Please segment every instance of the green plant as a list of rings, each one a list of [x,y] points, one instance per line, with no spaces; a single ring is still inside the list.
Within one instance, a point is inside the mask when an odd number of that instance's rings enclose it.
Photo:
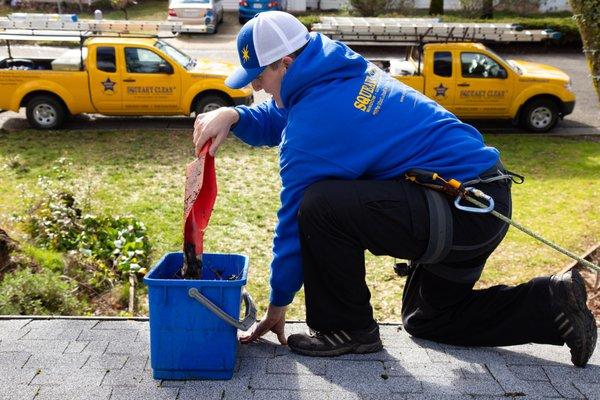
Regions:
[[[26,231],[38,246],[62,252],[76,252],[104,263],[123,279],[130,272],[134,273],[149,265],[150,246],[145,225],[133,217],[83,215],[83,209],[67,181],[70,163],[63,157],[53,164],[52,171],[56,177],[55,182],[44,175],[38,179],[38,185],[41,190],[40,195],[29,198],[30,206],[23,220]]]
[[[76,284],[49,270],[33,271],[28,267],[5,275],[0,284],[0,314],[21,315],[42,315],[49,314],[72,315],[82,314],[86,312],[87,307],[86,303],[79,300],[74,294],[77,290]]]
[[[359,14],[363,16],[370,17],[377,16],[387,10],[394,8],[395,4],[395,0],[350,0],[350,4]]]

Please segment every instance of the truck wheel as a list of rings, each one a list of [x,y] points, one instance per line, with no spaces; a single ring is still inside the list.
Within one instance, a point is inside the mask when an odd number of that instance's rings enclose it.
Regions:
[[[224,107],[231,105],[229,101],[223,97],[215,94],[213,95],[207,95],[200,98],[196,103],[194,107],[194,110],[197,115],[215,110],[219,108]]]
[[[27,105],[26,112],[27,119],[30,125],[37,129],[54,129],[60,127],[64,120],[67,114],[64,106],[56,99],[50,96],[45,96],[37,96],[30,100]]]
[[[549,99],[545,99],[537,99],[532,101],[526,105],[522,112],[521,121],[523,127],[532,132],[541,133],[548,131],[554,127],[558,120],[558,108],[555,102]]]

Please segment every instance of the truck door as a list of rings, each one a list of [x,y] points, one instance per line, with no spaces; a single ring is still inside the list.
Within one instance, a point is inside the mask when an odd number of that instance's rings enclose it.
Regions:
[[[449,51],[435,51],[433,54],[426,62],[431,63],[427,68],[430,72],[425,77],[425,94],[440,104],[448,110],[453,112],[455,97],[455,77],[453,72],[452,53]]]
[[[114,46],[99,46],[88,50],[88,66],[91,96],[94,107],[101,113],[107,113],[119,111],[122,107],[122,100],[123,88],[117,67],[116,51]]]
[[[508,76],[507,70],[498,62],[488,55],[477,52],[460,52],[460,75],[457,79],[457,91],[456,108],[457,114],[463,116],[486,117],[499,117],[507,115],[509,107],[513,94],[512,81]]]
[[[125,69],[122,74],[123,94],[123,111],[129,114],[153,114],[158,115],[177,114],[180,108],[181,78],[171,63],[152,50],[140,47],[123,47]]]

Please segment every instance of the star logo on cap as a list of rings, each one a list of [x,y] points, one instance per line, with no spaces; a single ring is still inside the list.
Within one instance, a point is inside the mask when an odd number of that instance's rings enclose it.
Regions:
[[[443,86],[443,85],[441,82],[438,86],[434,88],[436,92],[435,96],[437,97],[440,96],[445,97],[445,94],[448,89],[447,87]]]
[[[242,50],[242,57],[244,62],[247,62],[250,58],[249,49],[247,44]]]
[[[101,82],[101,83],[104,87],[104,91],[114,91],[114,87],[116,83],[116,82],[111,81],[110,78],[105,79],[107,80]]]

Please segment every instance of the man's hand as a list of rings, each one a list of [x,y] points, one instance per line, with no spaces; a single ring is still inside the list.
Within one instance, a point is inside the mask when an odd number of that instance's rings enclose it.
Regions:
[[[268,310],[262,321],[258,324],[250,335],[241,337],[240,341],[245,344],[253,342],[258,339],[266,333],[270,331],[274,332],[276,334],[279,341],[282,345],[286,345],[287,341],[284,330],[285,324],[285,317],[287,306],[279,307],[270,304]]]
[[[229,134],[231,126],[239,120],[239,114],[233,108],[223,107],[216,110],[205,113],[199,114],[196,118],[194,125],[194,131],[193,140],[195,147],[195,153],[198,157],[202,148],[207,141],[212,138],[213,140],[209,150],[209,155],[214,156],[219,147]]]

